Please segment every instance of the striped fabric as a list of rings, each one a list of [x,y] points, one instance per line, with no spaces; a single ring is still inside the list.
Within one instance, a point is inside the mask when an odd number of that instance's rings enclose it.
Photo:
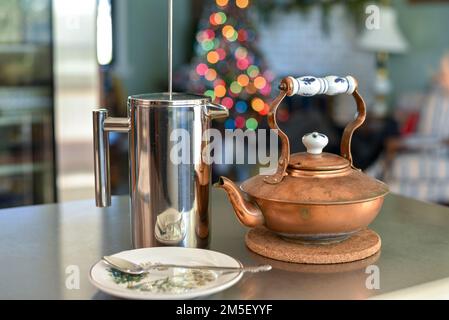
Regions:
[[[435,89],[429,96],[426,104],[420,112],[420,117],[417,134],[424,136],[429,136],[439,138],[445,138],[449,137],[449,94],[441,89]]]
[[[388,182],[391,191],[402,195],[425,201],[442,203],[449,204],[449,185],[448,181],[414,180],[393,180]]]
[[[388,171],[382,179],[389,185],[391,191],[400,194],[425,201],[449,203],[449,157],[443,155],[431,154],[422,154],[417,153],[413,154],[402,154],[395,158]],[[383,163],[379,160],[365,172],[369,175],[378,178],[382,177],[383,167]]]
[[[449,148],[440,142],[444,139],[449,139],[449,94],[440,89],[435,89],[429,97],[420,114],[420,117],[417,134],[403,139],[403,142],[413,150],[420,150],[415,152],[399,154],[388,169],[388,172],[383,172],[384,167],[382,161],[377,162],[366,171],[370,175],[378,177],[382,176],[393,192],[407,196],[427,201],[449,203]]]
[[[393,162],[389,171],[386,176],[386,179],[399,180],[420,180],[422,179],[438,181],[446,181],[449,187],[449,158],[443,155],[429,154],[424,153],[420,154],[415,153],[413,154],[407,154],[399,155]]]

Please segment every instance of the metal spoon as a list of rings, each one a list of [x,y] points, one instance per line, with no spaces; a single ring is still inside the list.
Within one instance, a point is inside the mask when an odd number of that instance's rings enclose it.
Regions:
[[[124,273],[135,275],[139,275],[150,272],[152,270],[157,269],[178,268],[187,269],[223,271],[230,272],[247,272],[254,273],[259,272],[268,271],[272,269],[272,265],[266,265],[242,267],[226,267],[206,265],[188,265],[166,264],[155,264],[149,265],[144,267],[124,259],[112,256],[104,256],[102,259],[105,263],[114,268]]]

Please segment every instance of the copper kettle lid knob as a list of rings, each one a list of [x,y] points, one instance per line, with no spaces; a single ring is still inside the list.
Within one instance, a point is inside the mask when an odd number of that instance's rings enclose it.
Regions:
[[[302,141],[305,146],[307,150],[307,153],[317,155],[322,153],[323,149],[327,146],[328,142],[328,137],[325,135],[321,133],[316,132],[312,132],[307,134],[302,137]]]

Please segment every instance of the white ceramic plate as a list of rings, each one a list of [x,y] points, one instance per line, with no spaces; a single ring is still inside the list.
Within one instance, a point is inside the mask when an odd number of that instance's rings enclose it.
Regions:
[[[243,274],[242,272],[225,273],[214,271],[200,271],[181,269],[158,270],[148,274],[141,279],[135,277],[131,279],[117,272],[113,272],[103,261],[99,261],[90,270],[89,278],[92,284],[100,290],[114,296],[131,299],[190,299],[213,294],[229,288],[240,280]],[[227,255],[217,252],[208,250],[176,247],[154,247],[120,252],[114,255],[138,264],[151,263],[183,264],[192,265],[209,265],[235,267],[242,266],[239,261]]]

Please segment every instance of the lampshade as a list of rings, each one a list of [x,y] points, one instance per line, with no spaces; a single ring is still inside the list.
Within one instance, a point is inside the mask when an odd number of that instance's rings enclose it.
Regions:
[[[393,8],[385,6],[381,6],[379,15],[380,21],[379,28],[370,30],[366,28],[358,42],[360,47],[365,50],[377,52],[396,53],[402,53],[408,50],[408,44],[397,24],[397,15]]]

